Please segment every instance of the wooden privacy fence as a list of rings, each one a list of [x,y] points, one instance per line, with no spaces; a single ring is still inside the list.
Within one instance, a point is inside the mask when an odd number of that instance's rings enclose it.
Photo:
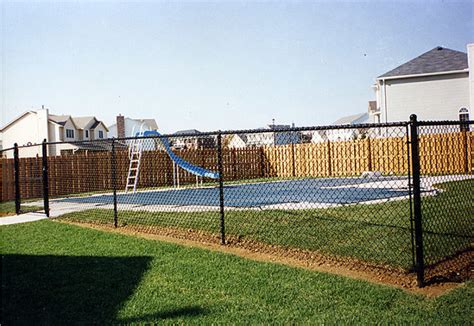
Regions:
[[[407,137],[392,137],[346,141],[328,142],[235,149],[223,149],[223,177],[225,181],[273,177],[310,177],[357,176],[366,171],[379,171],[383,173],[406,174],[409,169],[409,155]],[[48,157],[50,196],[57,196],[107,190],[112,190],[112,167],[111,152],[90,152],[86,154]],[[421,173],[426,174],[461,173],[472,173],[474,153],[474,132],[460,132],[458,133],[421,135],[419,140]],[[173,163],[163,150],[143,151],[138,187],[150,187],[169,186],[173,184]],[[41,158],[20,158],[20,189],[22,198],[37,198],[42,196],[41,169]],[[180,157],[194,164],[214,171],[218,171],[217,149],[203,149],[201,150],[184,150],[176,152]],[[14,200],[14,168],[13,159],[2,159],[1,168],[1,201]],[[116,150],[117,189],[121,190],[125,188],[126,178],[128,171],[128,152],[124,150]],[[180,169],[179,176],[181,185],[196,182],[196,176]]]

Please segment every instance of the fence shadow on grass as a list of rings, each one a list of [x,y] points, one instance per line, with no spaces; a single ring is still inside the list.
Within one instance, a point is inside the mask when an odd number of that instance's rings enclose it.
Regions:
[[[127,299],[131,296],[150,264],[152,257],[126,257],[58,256],[2,255],[2,299],[1,324],[64,324],[68,323],[79,324],[105,324],[115,320],[118,311]]]

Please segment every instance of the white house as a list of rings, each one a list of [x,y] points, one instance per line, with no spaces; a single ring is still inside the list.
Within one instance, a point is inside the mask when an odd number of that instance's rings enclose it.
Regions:
[[[233,149],[244,148],[247,146],[247,135],[243,134],[234,134],[226,137],[226,142],[227,148]]]
[[[159,129],[155,120],[156,119],[135,119],[118,115],[116,118],[116,122],[108,127],[108,134],[110,138],[115,137],[123,138],[124,137],[133,137],[136,133],[140,131],[151,130],[155,131]]]
[[[246,146],[268,146],[293,144],[300,143],[302,136],[300,132],[296,131],[284,131],[285,129],[289,129],[292,127],[289,125],[278,125],[272,124],[264,128],[260,128],[261,132],[253,133],[249,133],[245,134],[245,140]]]
[[[312,137],[311,142],[316,143],[326,141],[341,141],[354,140],[359,138],[366,133],[366,130],[362,128],[337,128],[339,129],[321,130],[314,131]],[[341,118],[331,124],[333,125],[353,125],[369,123],[369,113],[361,113],[352,115]],[[371,104],[369,103],[369,109]]]
[[[72,144],[68,142],[106,138],[108,130],[105,125],[94,117],[72,117],[68,115],[57,115],[49,114],[48,109],[43,108],[36,111],[29,111],[25,112],[18,117],[7,124],[0,131],[3,138],[3,147],[8,148],[13,147],[16,142],[19,146],[26,145],[39,144],[45,139],[49,142],[64,142],[53,146],[48,146],[49,155],[60,155],[66,153],[73,153],[82,149],[96,150],[104,149],[95,147],[78,144]],[[42,155],[42,149],[40,145],[21,149],[20,154],[21,157],[33,157]],[[9,158],[13,157],[13,151],[8,151],[5,156]]]
[[[417,114],[419,120],[468,120],[474,106],[474,73],[470,70],[474,70],[474,44],[467,44],[467,53],[441,47],[437,47],[377,77],[373,87],[376,97],[376,106],[370,113],[370,122],[386,122],[407,121],[412,113]]]

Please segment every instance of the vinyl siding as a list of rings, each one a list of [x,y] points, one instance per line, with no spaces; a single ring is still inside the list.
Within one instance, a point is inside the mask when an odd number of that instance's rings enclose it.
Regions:
[[[394,80],[386,80],[386,96],[387,106],[386,111],[383,106],[385,103],[381,102],[382,112],[382,121],[390,122],[401,121],[407,121],[410,115],[414,113],[418,115],[418,120],[459,120],[458,112],[460,108],[465,107],[469,109],[469,100],[470,102],[469,90],[468,73],[448,75],[423,77]]]

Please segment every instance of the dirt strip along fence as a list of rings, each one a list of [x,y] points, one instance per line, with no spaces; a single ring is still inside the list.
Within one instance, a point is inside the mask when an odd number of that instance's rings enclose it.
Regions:
[[[262,178],[324,177],[357,176],[366,171],[379,171],[383,173],[406,174],[409,169],[407,137],[393,137],[391,138],[371,138],[349,141],[339,141],[231,149],[223,149],[223,179],[227,181]],[[112,190],[111,151],[89,151],[70,155],[48,157],[50,196],[58,196],[108,190]],[[450,133],[421,135],[419,140],[421,173],[426,175],[435,174],[450,174],[471,172],[474,168],[474,132]],[[139,188],[146,187],[173,186],[173,163],[163,150],[143,151]],[[213,171],[218,170],[217,153],[215,149],[199,149],[195,150],[177,150],[176,154],[191,163]],[[2,158],[0,167],[1,187],[1,201],[14,200],[14,164],[13,159]],[[124,189],[128,170],[128,152],[124,150],[116,150],[117,168],[116,172],[118,189]],[[34,168],[40,160],[36,158],[20,158],[19,167],[24,180],[37,179],[39,172]],[[21,199],[38,198],[42,196],[40,187],[29,187],[27,181],[21,188]],[[180,184],[196,183],[196,176],[180,169]]]

